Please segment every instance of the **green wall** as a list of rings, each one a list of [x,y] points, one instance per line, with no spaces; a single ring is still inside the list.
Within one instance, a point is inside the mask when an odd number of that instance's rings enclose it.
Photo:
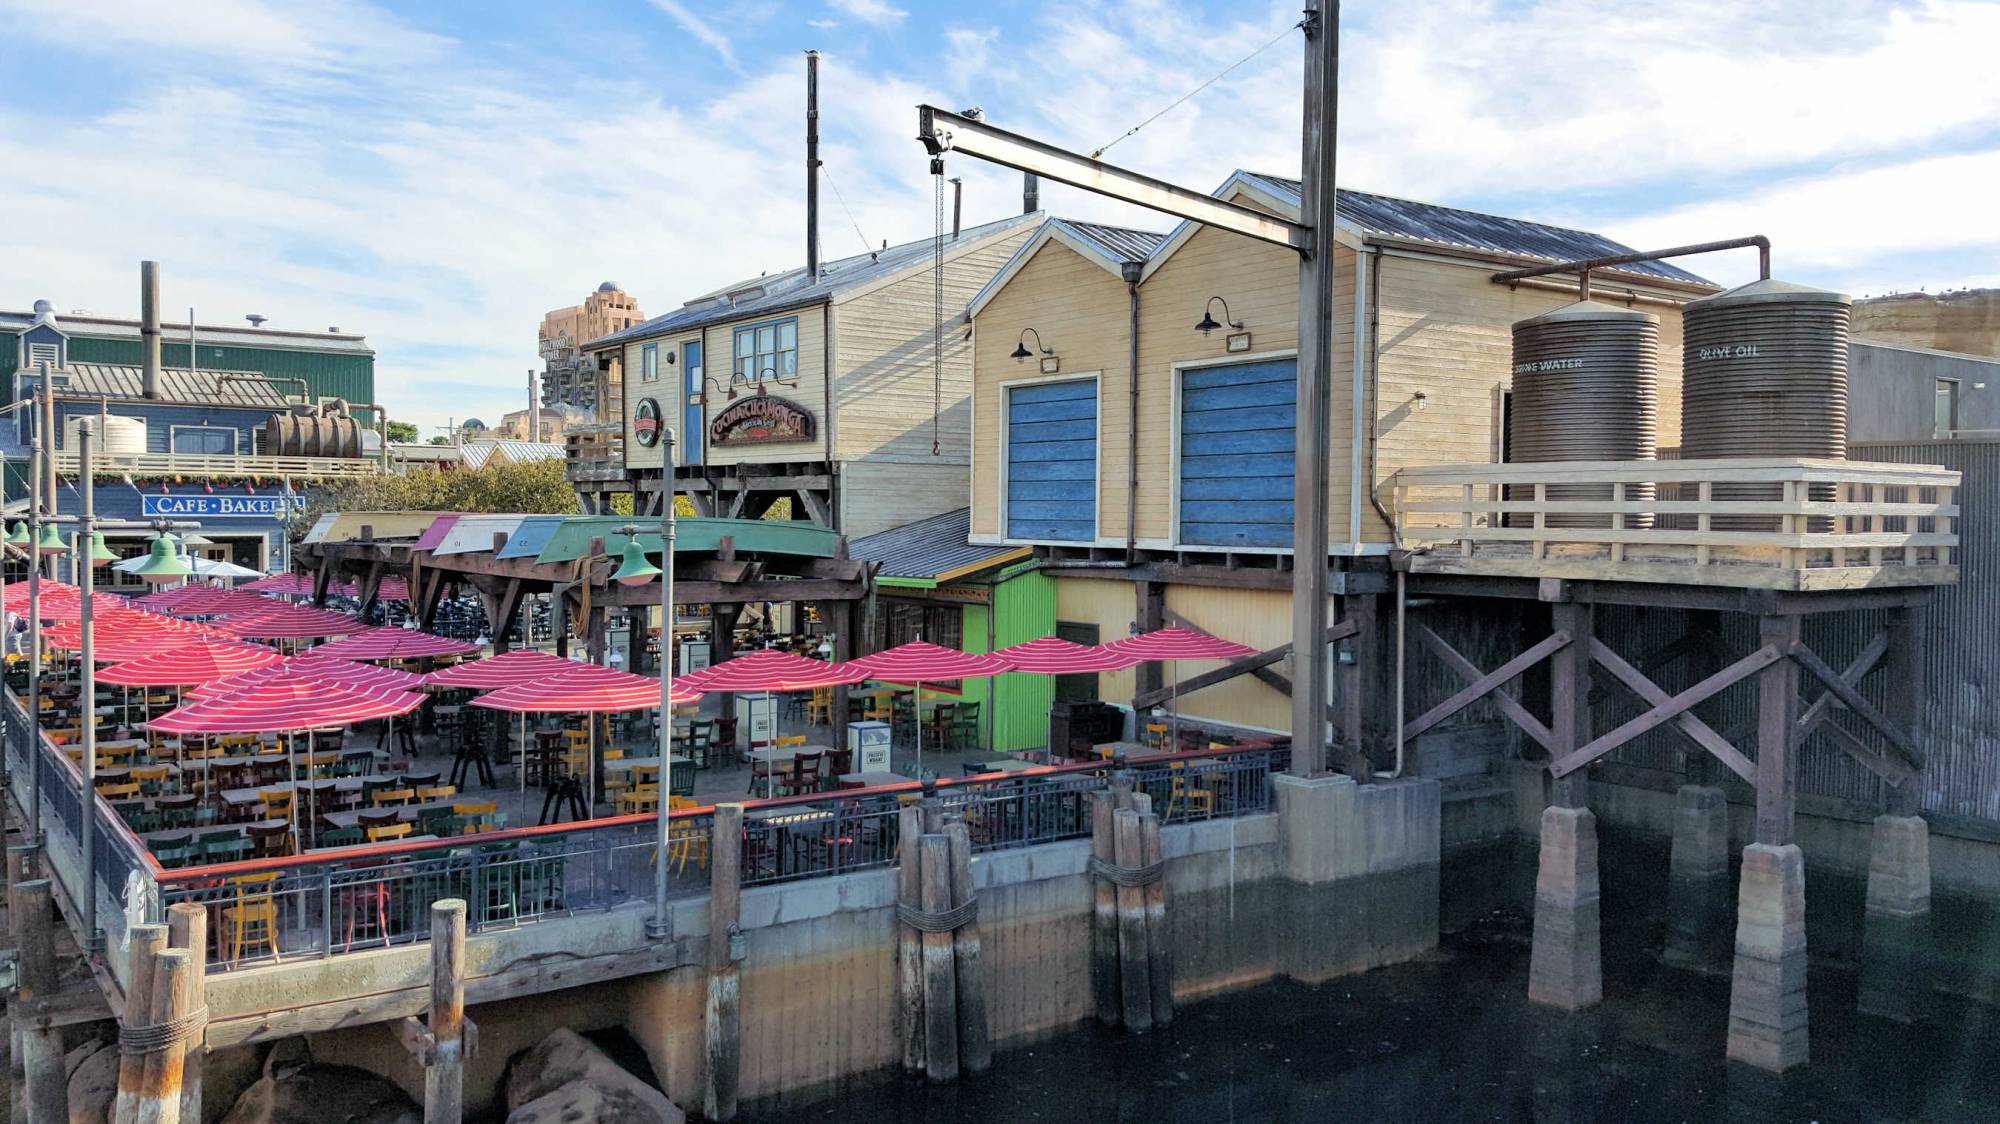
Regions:
[[[1028,570],[997,581],[993,587],[993,606],[967,605],[964,610],[962,647],[966,652],[983,653],[987,650],[989,611],[994,625],[994,647],[1002,648],[1047,636],[1054,633],[1056,596],[1054,580],[1039,571]],[[1053,701],[1053,678],[1043,674],[1009,673],[987,680],[967,681],[965,700],[982,702],[982,712],[990,712],[994,749],[1002,751],[1045,748],[1047,740],[1049,710]]]
[[[304,378],[313,396],[340,397],[354,403],[375,403],[373,355],[199,344],[199,368],[210,370],[260,372],[271,376]],[[69,358],[75,362],[138,366],[144,358],[139,340],[98,338],[76,335],[69,338]],[[18,333],[0,331],[0,379],[9,402],[18,356]],[[173,368],[188,367],[188,344],[169,341],[162,341],[162,366]]]

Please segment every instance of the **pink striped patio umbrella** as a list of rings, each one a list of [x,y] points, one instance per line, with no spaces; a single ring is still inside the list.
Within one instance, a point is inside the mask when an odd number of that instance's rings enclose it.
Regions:
[[[1228,660],[1258,654],[1255,648],[1179,627],[1169,627],[1108,642],[1099,647],[1147,661],[1164,660],[1170,663],[1169,681],[1172,686],[1169,709],[1171,745],[1178,746],[1177,664],[1180,659],[1207,660]]]
[[[266,611],[224,618],[217,626],[237,636],[260,639],[307,639],[344,635],[366,631],[370,627],[349,614],[302,605],[285,605]]]
[[[185,595],[178,598],[164,610],[173,616],[211,616],[227,614],[243,614],[269,612],[282,607],[282,603],[253,592],[212,587],[189,587]]]
[[[81,616],[82,598],[79,593],[52,597],[44,590],[40,605],[40,617],[46,621],[79,621]],[[111,594],[93,592],[91,604],[95,615],[111,612],[130,612],[127,599]]]
[[[863,668],[875,680],[914,685],[913,707],[916,718],[916,758],[918,777],[922,777],[922,718],[921,699],[923,683],[989,677],[1010,670],[1013,665],[998,655],[966,653],[918,640],[849,661],[846,666]]]
[[[399,576],[389,576],[383,578],[379,584],[377,592],[378,599],[408,601],[410,597],[409,587],[407,579]]]
[[[570,666],[543,677],[501,688],[472,700],[472,705],[524,715],[531,713],[619,713],[660,708],[661,680],[592,664],[561,660]],[[590,742],[586,797],[588,807],[595,809],[596,779],[596,720],[589,721]],[[675,684],[670,687],[670,706],[698,700],[700,692]],[[662,762],[662,775],[667,773],[667,762]],[[660,715],[660,721],[670,721],[669,715]]]
[[[480,650],[479,645],[411,629],[383,627],[345,637],[314,649],[317,655],[348,660],[395,660],[466,654]]]
[[[1107,650],[1102,646],[1085,645],[1051,636],[997,649],[993,655],[1006,661],[1014,671],[1061,675],[1124,670],[1144,661],[1140,657]]]
[[[266,647],[196,636],[180,644],[131,660],[110,665],[97,672],[98,681],[126,687],[187,686],[222,679],[282,662],[281,653]]]
[[[423,675],[378,665],[324,657],[316,649],[304,655],[196,687],[189,692],[189,697],[210,697],[227,694],[276,679],[296,679],[367,691],[415,690],[423,685]]]
[[[579,662],[529,649],[516,650],[434,671],[425,676],[425,686],[436,687],[493,690],[550,677]]]
[[[703,692],[785,692],[853,683],[869,678],[869,672],[850,663],[835,663],[807,658],[772,649],[764,649],[745,654],[680,677],[678,684]],[[775,795],[775,773],[769,768],[775,760],[778,717],[774,706],[772,744],[766,748],[766,763],[769,782],[768,794]]]

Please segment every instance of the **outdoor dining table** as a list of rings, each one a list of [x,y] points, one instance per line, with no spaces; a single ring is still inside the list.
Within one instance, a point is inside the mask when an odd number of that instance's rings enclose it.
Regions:
[[[363,851],[380,846],[380,844],[362,843],[360,844],[345,844],[336,846],[307,848],[305,853],[316,856],[336,856],[343,852]],[[416,835],[412,834],[396,840],[397,844],[402,844],[433,841],[438,840],[438,836],[428,834]]]
[[[1020,772],[1044,767],[1037,763],[1014,757],[1004,757],[980,762],[968,762],[964,765],[968,775],[977,775],[981,773],[1004,772]]]
[[[795,804],[754,809],[745,813],[746,823],[769,831],[774,872],[776,876],[799,872],[798,848],[807,842],[822,838],[822,832],[834,823],[836,817],[830,809],[816,804]]]
[[[841,774],[836,778],[841,788],[870,788],[905,783],[912,779],[891,772],[875,771],[866,771]]]
[[[321,816],[322,820],[336,828],[359,828],[361,814],[393,811],[398,814],[398,822],[415,822],[425,811],[451,811],[457,804],[469,802],[463,797],[453,797],[424,802],[369,809],[328,812]]]

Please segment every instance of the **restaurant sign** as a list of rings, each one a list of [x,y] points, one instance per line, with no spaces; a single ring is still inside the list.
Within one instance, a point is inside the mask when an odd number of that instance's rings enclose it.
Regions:
[[[303,506],[301,498],[280,493],[239,496],[203,494],[199,495],[141,494],[141,516],[146,517],[251,518],[284,519],[289,510]]]
[[[720,412],[710,422],[709,432],[711,444],[719,446],[752,444],[806,442],[814,438],[814,420],[812,415],[792,402],[773,396],[760,394],[736,402]]]
[[[634,437],[641,446],[650,448],[659,442],[661,433],[660,406],[654,398],[644,398],[637,403],[634,413],[633,425]]]

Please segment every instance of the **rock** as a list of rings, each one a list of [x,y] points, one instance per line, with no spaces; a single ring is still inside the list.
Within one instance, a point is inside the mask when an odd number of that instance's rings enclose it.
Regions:
[[[92,1038],[71,1050],[65,1057],[68,1086],[69,1124],[110,1124],[117,1088],[120,1053],[115,1044]]]
[[[571,1030],[561,1027],[513,1062],[507,1079],[506,1102],[509,1109],[508,1124],[683,1124],[686,1115],[659,1091],[622,1068],[593,1043]]]
[[[224,1118],[222,1124],[422,1124],[420,1108],[396,1086],[376,1074],[353,1067],[310,1064],[296,1067],[274,1067],[267,1064],[264,1076],[246,1090]]]

